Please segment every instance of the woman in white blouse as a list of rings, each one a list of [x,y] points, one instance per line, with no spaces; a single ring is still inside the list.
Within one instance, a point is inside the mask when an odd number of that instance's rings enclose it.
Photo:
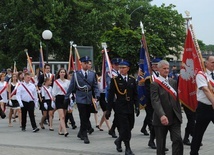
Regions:
[[[0,105],[2,110],[4,111],[5,110],[5,106],[8,101],[7,96],[7,82],[3,80],[5,80],[5,73],[0,73]]]
[[[65,117],[66,111],[68,107],[68,105],[65,105],[64,102],[64,97],[67,92],[68,87],[69,87],[70,82],[71,81],[67,80],[67,74],[65,69],[63,68],[61,68],[58,72],[56,76],[56,80],[54,82],[52,92],[53,97],[55,101],[57,111],[58,111],[60,121],[58,133],[60,135],[65,135],[63,136],[67,137],[69,133],[67,131],[65,124]],[[62,133],[62,129],[63,131],[65,133]]]

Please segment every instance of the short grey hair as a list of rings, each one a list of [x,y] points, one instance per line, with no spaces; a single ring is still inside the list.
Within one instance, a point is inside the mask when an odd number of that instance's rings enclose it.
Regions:
[[[169,65],[169,62],[165,60],[161,60],[160,62],[159,60],[157,67],[160,68],[164,65]]]

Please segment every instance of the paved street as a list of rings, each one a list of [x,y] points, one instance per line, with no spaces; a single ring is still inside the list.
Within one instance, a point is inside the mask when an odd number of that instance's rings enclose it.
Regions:
[[[125,153],[119,153],[117,152],[113,143],[114,139],[109,136],[107,132],[107,128],[104,123],[103,126],[104,131],[99,131],[95,128],[94,117],[92,113],[91,118],[91,122],[94,127],[95,131],[91,136],[89,134],[90,144],[85,144],[80,140],[76,136],[79,129],[79,123],[78,112],[76,108],[74,111],[74,117],[78,128],[74,130],[70,127],[68,130],[70,134],[67,138],[63,136],[58,135],[58,112],[55,113],[54,122],[54,131],[49,131],[47,124],[44,130],[40,129],[39,133],[34,133],[33,134],[29,119],[26,128],[27,132],[22,132],[19,126],[18,121],[13,123],[13,127],[8,127],[8,116],[5,120],[0,119],[0,155],[12,154],[19,155],[44,155],[42,154],[49,155],[122,155]],[[135,155],[153,155],[156,153],[155,150],[150,149],[147,145],[150,136],[144,136],[140,131],[144,117],[145,117],[145,111],[141,109],[141,114],[136,120],[135,127],[132,133],[131,147]],[[208,155],[213,154],[214,150],[214,138],[213,133],[214,129],[214,125],[210,124],[205,134],[202,147],[199,154]],[[170,136],[167,139],[167,148],[169,148],[169,152],[167,154],[171,155],[171,147]],[[35,110],[37,124],[38,125],[41,115],[39,110]],[[186,122],[186,118],[183,112],[182,136],[184,134],[184,130]],[[184,146],[184,155],[188,155],[190,150],[188,146]],[[99,109],[98,116],[100,120],[102,112]],[[8,115],[8,109],[7,111],[7,117]],[[124,144],[123,149],[124,151]]]

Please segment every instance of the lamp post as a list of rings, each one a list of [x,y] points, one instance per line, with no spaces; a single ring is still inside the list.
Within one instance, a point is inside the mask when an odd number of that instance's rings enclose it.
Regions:
[[[44,30],[42,34],[42,37],[45,41],[46,39],[47,44],[46,42],[46,61],[48,64],[48,44],[50,40],[52,37],[52,32],[49,30]]]

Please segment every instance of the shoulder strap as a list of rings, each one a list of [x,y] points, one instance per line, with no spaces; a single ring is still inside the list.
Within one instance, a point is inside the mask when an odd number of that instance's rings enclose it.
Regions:
[[[55,81],[56,83],[64,94],[66,94],[66,91],[65,90],[56,79]]]
[[[0,94],[1,95],[7,87],[7,82],[5,82],[4,87],[1,89]]]
[[[44,85],[43,87],[44,89],[47,93],[50,99],[53,100],[53,99],[50,94],[50,93],[46,87]]]
[[[26,86],[22,83],[22,85],[26,90],[33,100],[34,100],[34,98],[30,91],[28,90]]]
[[[158,79],[154,79],[154,83],[155,81],[157,83],[161,86],[168,92],[172,95],[175,100],[176,100],[177,97],[175,93],[173,93],[173,92],[169,86],[164,84],[159,80]]]
[[[18,86],[21,84],[19,83],[17,83],[14,89],[11,93],[10,97],[11,97],[16,94]]]

